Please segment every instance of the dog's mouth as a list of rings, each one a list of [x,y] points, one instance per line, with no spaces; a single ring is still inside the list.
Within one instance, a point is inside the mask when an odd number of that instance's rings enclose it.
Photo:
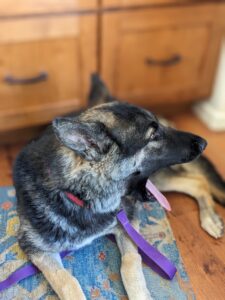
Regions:
[[[157,201],[155,197],[150,191],[146,190],[146,200],[152,202],[153,202]]]
[[[142,173],[139,171],[135,171],[137,172],[132,173],[132,176],[138,176]]]
[[[194,152],[196,151],[191,151],[190,154],[185,157],[182,158],[180,163],[187,163],[192,161],[193,160],[198,158],[201,154],[201,152],[199,153]]]
[[[142,194],[141,201],[142,202],[146,202],[150,201],[152,202],[156,201],[156,199],[154,195],[148,190],[147,190],[145,186],[147,182],[147,176],[145,177],[140,170],[138,170],[131,174],[131,178],[132,178],[136,177],[134,181],[137,185],[139,189],[141,185]],[[133,189],[132,183],[131,186]],[[145,184],[142,184],[143,183]]]

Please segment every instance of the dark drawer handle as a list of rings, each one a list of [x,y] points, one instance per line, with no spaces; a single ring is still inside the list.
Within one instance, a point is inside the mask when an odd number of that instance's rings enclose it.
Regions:
[[[157,66],[166,67],[175,65],[181,62],[182,58],[179,54],[176,54],[174,55],[168,59],[163,60],[159,60],[151,58],[147,58],[145,61],[145,63],[149,66]]]
[[[24,85],[35,84],[40,82],[45,81],[48,79],[48,73],[46,72],[41,72],[36,76],[28,78],[17,78],[10,75],[6,76],[4,79],[5,82],[10,85]]]

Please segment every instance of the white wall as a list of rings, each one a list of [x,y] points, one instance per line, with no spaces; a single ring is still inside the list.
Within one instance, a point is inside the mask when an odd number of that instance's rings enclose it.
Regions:
[[[220,58],[218,67],[217,74],[214,86],[213,93],[210,99],[207,101],[199,104],[194,107],[194,110],[199,118],[211,129],[216,131],[225,130],[225,38],[222,46]]]

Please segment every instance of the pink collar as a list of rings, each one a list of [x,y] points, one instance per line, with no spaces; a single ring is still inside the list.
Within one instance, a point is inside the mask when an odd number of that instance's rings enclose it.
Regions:
[[[66,195],[70,201],[76,204],[81,207],[84,207],[84,201],[80,199],[71,193],[67,192],[65,192]]]
[[[148,179],[146,184],[146,188],[156,199],[166,210],[171,211],[171,208],[169,203],[163,194],[154,186],[152,182]],[[66,195],[69,200],[77,205],[81,207],[84,207],[84,201],[80,199],[71,193],[67,192],[65,192]]]

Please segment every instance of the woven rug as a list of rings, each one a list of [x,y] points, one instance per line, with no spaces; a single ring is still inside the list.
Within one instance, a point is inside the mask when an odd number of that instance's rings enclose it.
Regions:
[[[91,300],[95,299],[100,300],[124,300],[128,299],[121,280],[120,271],[120,255],[116,244],[108,238],[104,237],[96,240],[89,246],[83,248],[64,258],[63,263],[66,269],[74,275],[79,281],[87,298]],[[170,281],[162,278],[147,266],[143,264],[144,273],[148,287],[151,292],[153,299],[160,300],[170,300],[175,299],[179,300],[190,299],[195,299],[188,277],[186,273],[169,224],[163,209],[156,203],[144,203],[141,208],[139,217],[141,221],[141,233],[147,240],[171,260],[175,263],[178,271],[174,279]],[[4,280],[13,272],[22,266],[29,263],[25,255],[20,249],[18,245],[16,236],[19,222],[16,211],[16,201],[14,187],[4,187],[0,189],[0,281]],[[23,280],[16,285],[0,293],[0,300],[9,300],[13,299],[20,300],[56,300],[58,298],[42,275],[40,273],[29,278]]]

